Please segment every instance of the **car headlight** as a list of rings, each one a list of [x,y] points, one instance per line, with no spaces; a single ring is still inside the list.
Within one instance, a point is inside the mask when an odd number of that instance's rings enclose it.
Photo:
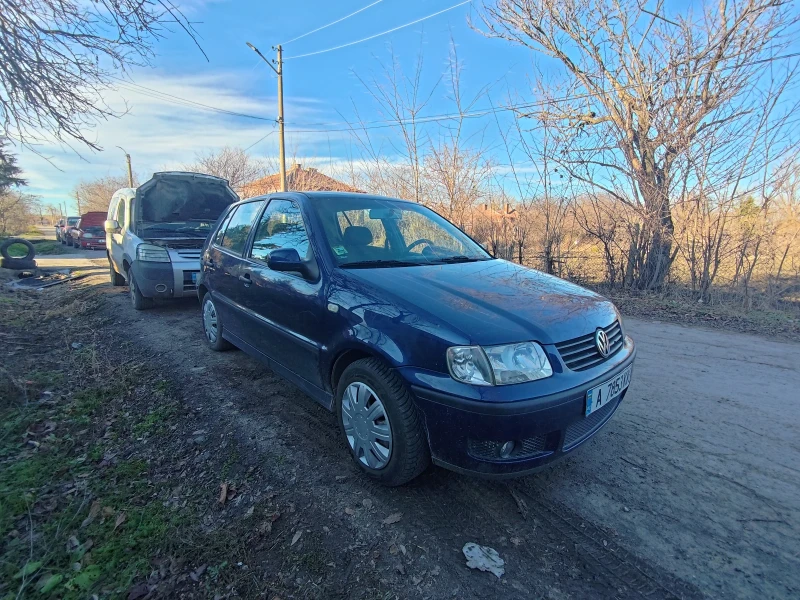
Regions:
[[[162,247],[150,244],[141,244],[137,246],[136,253],[138,260],[146,262],[171,262],[167,250]]]
[[[451,376],[458,381],[480,385],[505,385],[533,381],[549,377],[553,374],[549,360],[543,348],[534,341],[483,348],[478,346],[448,348],[447,361]]]
[[[83,233],[82,236],[83,238],[88,239],[93,238],[93,235],[90,233]]]
[[[452,347],[447,349],[447,361],[449,370],[452,377],[456,380],[477,385],[484,385],[488,386],[493,385],[493,379],[490,366],[487,357],[480,346],[467,346],[465,347]]]

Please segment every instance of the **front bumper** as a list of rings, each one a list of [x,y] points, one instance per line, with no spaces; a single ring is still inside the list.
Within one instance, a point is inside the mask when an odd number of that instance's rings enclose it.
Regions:
[[[411,368],[398,369],[409,383],[417,405],[424,417],[433,463],[452,470],[490,477],[509,477],[529,474],[573,451],[597,433],[608,421],[627,394],[627,389],[613,402],[585,417],[586,391],[616,376],[634,363],[636,351],[632,339],[626,338],[622,349],[606,361],[594,368],[581,373],[565,371],[549,379],[547,395],[503,401],[480,400],[451,393],[452,385],[427,372]],[[509,458],[501,459],[497,451],[505,441],[515,441],[515,450]],[[519,386],[502,386],[490,389],[496,395]],[[559,379],[569,383],[562,389],[557,389]],[[580,385],[569,385],[579,380]]]
[[[134,260],[131,267],[142,295],[148,298],[167,298],[196,297],[196,284],[200,269],[199,258],[184,259],[170,250],[171,263],[147,262]]]

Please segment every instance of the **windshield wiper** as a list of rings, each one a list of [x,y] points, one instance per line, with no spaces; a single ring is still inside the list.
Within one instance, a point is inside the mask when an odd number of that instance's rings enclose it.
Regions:
[[[158,232],[174,234],[173,237],[180,237],[184,234],[191,234],[197,237],[207,237],[207,234],[199,232],[195,230],[178,230],[169,228],[161,227],[146,227],[141,230],[142,234],[159,231]]]
[[[398,267],[402,267],[419,266],[424,263],[406,261],[396,260],[387,260],[380,259],[376,260],[372,260],[358,261],[347,263],[340,265],[341,268],[375,268]]]
[[[478,257],[471,257],[464,255],[457,255],[455,256],[450,256],[436,259],[431,262],[434,263],[452,263],[475,262],[479,261],[488,260],[486,258]]]

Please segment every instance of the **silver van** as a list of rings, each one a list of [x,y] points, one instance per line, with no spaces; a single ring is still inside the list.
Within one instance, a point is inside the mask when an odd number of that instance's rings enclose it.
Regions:
[[[196,284],[199,271],[201,250],[216,221],[228,206],[239,199],[226,180],[205,174],[175,171],[155,173],[151,179],[137,188],[123,188],[113,194],[104,226],[106,233],[106,245],[112,284],[116,286],[129,285],[131,303],[136,310],[152,307],[154,298],[175,298],[196,295]]]

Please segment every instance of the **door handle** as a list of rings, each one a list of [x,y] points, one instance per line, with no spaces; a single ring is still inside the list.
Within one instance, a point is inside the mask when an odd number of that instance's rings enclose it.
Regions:
[[[245,287],[249,287],[252,282],[249,274],[245,274],[247,275],[241,275],[238,277],[239,281],[244,283]]]

